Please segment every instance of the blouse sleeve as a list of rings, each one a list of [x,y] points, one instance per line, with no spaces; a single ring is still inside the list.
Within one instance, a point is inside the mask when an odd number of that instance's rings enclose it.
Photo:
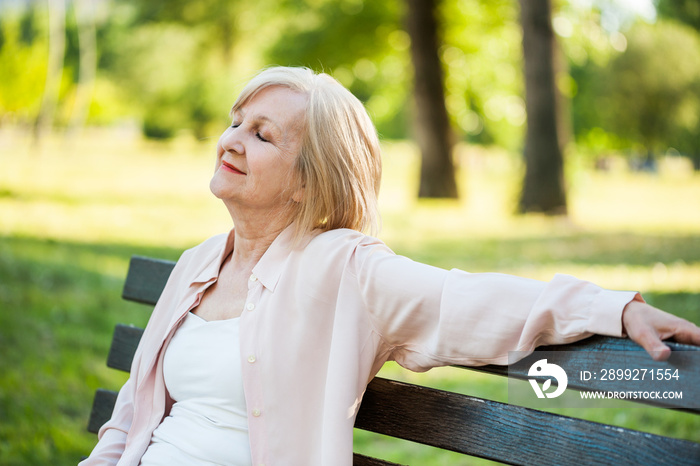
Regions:
[[[113,414],[110,420],[101,427],[98,434],[99,441],[88,458],[81,462],[78,466],[107,465],[116,465],[120,459],[125,448],[127,435],[130,427],[133,415],[133,394],[134,390],[131,377],[129,378],[119,392]]]
[[[441,365],[454,364],[466,365],[507,364],[509,351],[530,353],[539,345],[562,344],[582,339],[594,334],[622,336],[621,314],[624,306],[638,295],[634,292],[611,291],[567,275],[556,275],[549,283],[498,273],[469,273],[455,269],[448,271],[419,263],[395,254],[380,242],[366,241],[356,248],[353,265],[356,277],[373,325],[390,351],[390,358],[411,370],[420,371]]]

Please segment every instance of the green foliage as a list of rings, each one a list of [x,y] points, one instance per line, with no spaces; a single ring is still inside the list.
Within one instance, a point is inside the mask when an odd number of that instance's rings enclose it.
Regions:
[[[20,17],[19,24],[20,33],[19,38],[21,43],[25,45],[32,45],[41,33],[41,29],[39,25],[41,18],[39,18],[38,11],[37,9],[30,8],[23,12]]]
[[[21,9],[13,9],[0,4],[0,116],[5,122],[25,126],[33,124],[39,111],[47,73],[48,37],[48,13],[44,2],[30,2]],[[68,8],[66,19],[66,47],[60,87],[60,92],[55,124],[60,127],[68,122],[72,109],[80,63],[77,26],[73,9]],[[100,91],[117,87],[106,83],[104,77],[98,76],[97,92],[93,95],[93,105],[95,112],[91,111],[91,116],[97,116],[91,123],[108,123],[125,113],[122,105],[123,95],[114,96],[112,92],[105,94]],[[98,28],[99,32],[112,27],[110,21],[109,26]],[[105,49],[101,47],[98,54]]]
[[[403,26],[406,6],[403,1],[380,2],[346,1],[342,2],[287,0],[280,13],[291,19],[281,24],[280,32],[268,50],[268,62],[287,65],[303,65],[330,72],[365,103],[384,137],[402,137],[410,133],[409,113],[412,107],[411,87],[410,40]],[[453,125],[461,136],[478,143],[496,143],[510,149],[516,149],[521,143],[525,116],[520,61],[520,34],[515,3],[507,0],[491,2],[446,0],[440,3],[441,38],[444,44],[440,51],[445,73],[446,98]]]
[[[669,18],[686,24],[694,28],[695,30],[700,31],[700,3],[695,0],[656,0],[656,8],[660,17]]]
[[[110,0],[95,4],[98,70],[87,124],[107,125],[127,119],[139,121],[147,135],[168,139],[184,129],[201,139],[218,136],[237,88],[259,68],[271,64],[304,65],[331,73],[366,104],[384,139],[410,136],[411,88],[410,40],[404,29],[405,0],[376,1],[358,0],[262,0],[255,2],[204,0],[195,2],[184,0]],[[621,6],[607,2],[554,2],[553,24],[565,58],[556,80],[565,97],[572,98],[573,127],[577,142],[591,151],[640,149],[644,144],[659,152],[671,147],[692,155],[700,143],[697,123],[699,87],[689,78],[698,72],[698,3],[693,0],[657,0],[658,17],[667,19],[652,25],[634,24],[635,16]],[[520,35],[517,1],[444,0],[439,3],[441,48],[447,108],[459,138],[478,144],[495,144],[513,151],[521,148],[525,117]],[[48,18],[45,2],[0,4],[0,114],[3,124],[31,124],[38,113],[46,72]],[[57,115],[59,127],[70,118],[80,64],[74,5],[69,2],[67,11],[65,66]],[[617,25],[621,30],[610,29],[610,14],[625,16]]]
[[[359,0],[329,1],[297,1],[290,0],[281,2],[281,14],[288,18],[267,50],[268,62],[282,65],[305,66],[332,74],[364,102],[383,136],[397,138],[406,135],[406,111],[408,98],[410,59],[408,55],[408,38],[401,25],[404,5],[402,1],[372,2]]]
[[[152,107],[147,110],[143,118],[142,128],[144,136],[150,139],[156,139],[165,140],[172,139],[176,134],[181,122],[176,109],[172,108],[168,108],[163,105],[158,105],[158,108]]]
[[[232,100],[230,79],[221,79],[230,73],[240,14],[245,8],[242,3],[213,0],[194,2],[171,0],[160,0],[151,2],[125,2],[122,6],[122,26],[109,32],[111,38],[108,56],[103,63],[110,77],[126,84],[128,93],[137,112],[141,117],[144,134],[155,139],[171,139],[179,130],[190,130],[198,139],[217,135]]]
[[[611,134],[610,141],[617,141],[612,146],[642,146],[646,152],[659,153],[670,147],[683,151],[697,150],[697,136],[700,131],[700,34],[691,29],[676,24],[660,21],[654,25],[638,23],[627,33],[627,47],[625,51],[614,56],[605,67],[589,63],[573,75],[578,79],[580,91],[574,100],[576,132],[582,142],[597,144],[601,139],[593,139],[594,134]]]
[[[180,129],[189,129],[200,138],[209,134],[209,125],[216,121],[221,122],[216,117],[227,113],[226,104],[222,105],[224,90],[219,85],[221,81],[213,78],[205,84],[207,76],[216,74],[216,64],[203,50],[205,46],[201,37],[182,25],[157,23],[142,26],[134,30],[132,34],[122,39],[119,51],[113,54],[110,74],[114,80],[121,82],[133,105],[140,111],[145,136],[160,139],[171,139]]]
[[[43,42],[47,32],[39,28],[38,24],[45,15],[37,10],[30,10],[22,12],[13,12],[7,9],[0,17],[0,118],[6,119],[11,122],[28,124],[34,118],[38,111],[43,90],[47,66],[46,56],[48,47]]]
[[[455,127],[471,142],[482,144],[496,144],[510,150],[517,150],[521,145],[524,132],[525,114],[524,91],[521,60],[521,34],[518,15],[517,2],[502,0],[486,2],[475,0],[463,1],[448,1],[442,2],[440,15],[445,45],[441,51],[441,56],[445,69],[446,102]]]

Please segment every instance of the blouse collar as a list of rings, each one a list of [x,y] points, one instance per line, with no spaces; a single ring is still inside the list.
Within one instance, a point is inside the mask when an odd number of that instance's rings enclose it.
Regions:
[[[266,251],[253,269],[253,274],[261,283],[266,288],[272,292],[275,290],[286,261],[293,252],[304,249],[310,240],[321,232],[318,230],[314,230],[303,237],[301,241],[295,243],[294,238],[296,224],[292,223],[281,232]]]
[[[278,235],[253,269],[253,274],[267,290],[274,292],[280,277],[284,264],[295,249],[299,250],[304,248],[308,242],[321,231],[315,230],[308,234],[298,243],[294,243],[295,224],[293,222]],[[224,261],[234,249],[235,229],[231,229],[222,248],[214,250],[203,269],[198,275],[196,282],[205,283],[216,279]]]

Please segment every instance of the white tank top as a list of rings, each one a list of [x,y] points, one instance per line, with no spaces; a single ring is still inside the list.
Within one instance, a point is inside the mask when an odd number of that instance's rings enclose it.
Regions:
[[[223,465],[250,465],[251,461],[246,410],[240,363],[239,338],[239,318],[214,321],[207,321],[190,312],[171,340],[165,352],[163,367],[165,383],[170,395],[175,402],[170,413],[154,431],[151,443],[141,460],[141,465],[148,466]]]

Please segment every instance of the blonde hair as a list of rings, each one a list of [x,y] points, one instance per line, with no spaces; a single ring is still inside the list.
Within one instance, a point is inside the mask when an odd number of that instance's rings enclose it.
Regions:
[[[308,68],[296,67],[272,67],[263,70],[248,82],[234,104],[232,111],[236,111],[263,89],[274,86],[285,87],[308,96],[303,129],[303,141],[294,169],[292,183],[298,183],[304,189],[301,201],[290,206],[292,218],[296,223],[295,237],[298,239],[315,228],[323,231],[344,228],[375,234],[379,226],[379,216],[377,203],[381,174],[381,153],[377,132],[363,104],[337,81],[325,73],[316,74]]]

